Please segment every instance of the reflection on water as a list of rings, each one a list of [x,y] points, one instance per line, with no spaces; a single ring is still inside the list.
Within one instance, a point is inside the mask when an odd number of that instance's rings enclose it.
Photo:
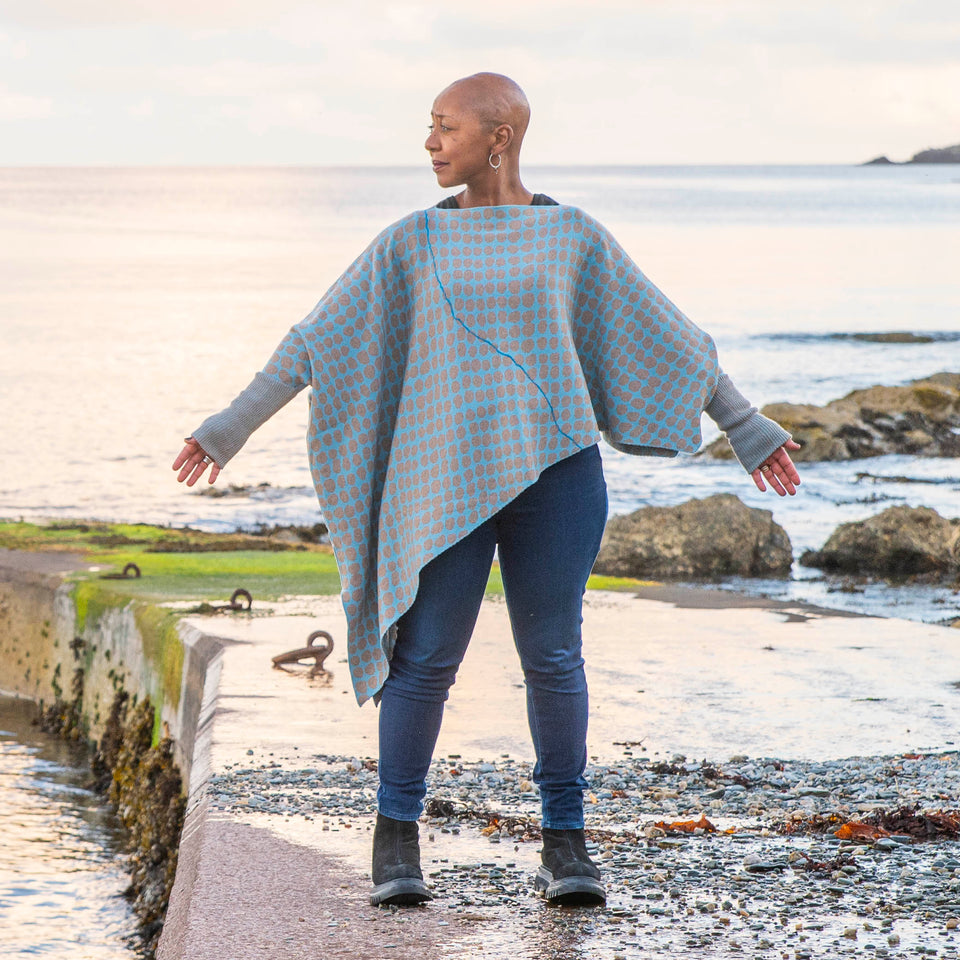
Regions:
[[[0,832],[0,957],[26,957],[41,956],[81,960],[117,960],[138,955],[127,940],[135,931],[135,919],[122,893],[130,882],[122,866],[120,833],[116,819],[102,799],[85,786],[91,776],[84,748],[62,742],[30,725],[37,708],[28,701],[0,696],[0,808],[3,812],[3,828]]]

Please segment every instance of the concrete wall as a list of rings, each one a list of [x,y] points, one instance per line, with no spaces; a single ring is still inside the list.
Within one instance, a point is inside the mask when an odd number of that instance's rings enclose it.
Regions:
[[[79,557],[0,550],[0,691],[48,705],[58,699],[73,700],[75,671],[82,670],[82,714],[90,739],[99,740],[116,693],[122,689],[138,700],[148,696],[155,708],[155,740],[164,735],[174,740],[174,759],[192,798],[206,778],[203,705],[215,690],[223,642],[179,623],[175,614],[158,606],[118,597],[94,580],[77,584],[64,581],[63,573],[83,567]]]

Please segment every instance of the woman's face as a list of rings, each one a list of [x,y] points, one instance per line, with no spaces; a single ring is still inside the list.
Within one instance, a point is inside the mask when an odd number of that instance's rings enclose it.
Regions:
[[[488,161],[491,148],[496,141],[493,124],[478,117],[463,98],[458,96],[455,89],[447,89],[438,96],[432,107],[430,131],[425,143],[439,185],[445,188],[466,184],[488,175],[491,171]]]

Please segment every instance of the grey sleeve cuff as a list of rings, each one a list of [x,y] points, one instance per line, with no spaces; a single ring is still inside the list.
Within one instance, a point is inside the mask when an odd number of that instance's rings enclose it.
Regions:
[[[303,388],[287,385],[259,371],[250,383],[227,408],[207,418],[192,435],[218,466],[223,468],[241,448],[252,433],[294,397]]]
[[[738,460],[748,473],[752,473],[775,451],[790,438],[790,434],[774,421],[762,415],[737,389],[727,374],[721,373],[715,393],[705,410],[725,434]]]

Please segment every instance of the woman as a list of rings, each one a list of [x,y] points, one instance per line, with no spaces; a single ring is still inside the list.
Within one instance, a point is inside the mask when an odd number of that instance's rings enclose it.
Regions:
[[[543,818],[543,849],[535,886],[551,902],[592,904],[606,899],[600,874],[585,850],[582,796],[586,758],[587,697],[580,634],[582,597],[604,528],[607,505],[598,442],[601,432],[618,450],[664,456],[698,448],[700,413],[705,409],[725,432],[759,489],[794,495],[799,478],[787,450],[798,448],[785,431],[751,407],[717,366],[713,343],[651,285],[604,229],[582,212],[527,190],[520,177],[519,154],[530,111],[517,84],[498,74],[480,74],[452,83],[435,100],[427,148],[440,187],[465,187],[430,210],[416,212],[386,229],[284,340],[265,368],[227,409],[203,422],[173,463],[179,479],[193,485],[210,465],[211,484],[253,430],[308,384],[313,387],[308,442],[313,478],[341,570],[350,667],[359,701],[378,699],[380,741],[378,815],[374,834],[371,902],[410,904],[432,899],[420,870],[417,822],[445,701],[473,630],[493,557],[498,549],[508,611],[524,673]]]

